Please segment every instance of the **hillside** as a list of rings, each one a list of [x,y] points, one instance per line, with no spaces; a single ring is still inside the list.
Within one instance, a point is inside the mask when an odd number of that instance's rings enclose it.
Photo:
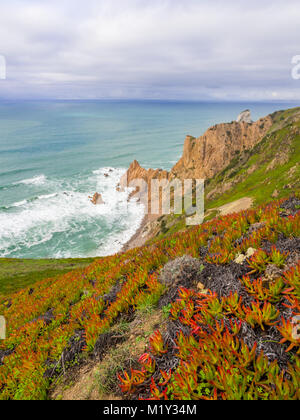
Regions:
[[[212,151],[220,157],[218,165],[222,167],[221,171],[205,182],[207,219],[219,214],[218,208],[246,196],[253,199],[254,203],[260,204],[271,200],[273,195],[281,197],[299,189],[300,179],[300,139],[299,135],[300,115],[300,107],[286,111],[280,111],[260,119],[253,124],[235,122],[217,125],[211,128],[202,136],[197,139],[188,135],[185,143],[182,157],[174,166],[171,172],[142,168],[136,160],[131,164],[126,177],[121,180],[121,184],[136,178],[142,178],[148,181],[155,177],[160,179],[172,177],[177,171],[181,177],[187,174],[193,177],[202,176],[216,169],[215,160],[210,161]],[[0,259],[0,296],[32,284],[37,280],[54,276],[78,268],[82,268],[91,263],[93,259],[45,260],[26,260]],[[149,218],[148,223],[145,227],[145,240],[160,238],[185,228],[185,217],[171,215],[167,216]],[[143,232],[143,228],[138,234],[139,239],[132,242],[132,246],[140,244]],[[218,153],[217,146],[220,139],[222,146],[222,153]],[[209,155],[203,153],[204,143],[206,151],[211,151]],[[180,170],[183,162],[186,168],[185,172]],[[196,173],[193,169],[196,161]],[[204,165],[204,173],[200,171]]]
[[[0,296],[0,312],[7,320],[7,339],[0,342],[0,399],[128,399],[183,400],[244,399],[281,400],[300,399],[300,341],[295,317],[300,316],[300,238],[299,141],[300,108],[271,114],[265,121],[273,122],[267,127],[260,122],[257,129],[266,130],[261,139],[253,140],[249,149],[242,147],[216,175],[206,180],[206,221],[200,226],[186,229],[184,216],[163,216],[155,221],[155,235],[144,246],[93,261],[88,267],[82,267],[85,261],[77,260],[73,271],[59,275],[55,270],[51,278],[30,280],[31,265],[20,261],[28,286],[14,293],[6,289],[7,296]],[[248,198],[254,207],[236,213],[220,216],[221,207],[241,198]],[[161,171],[147,171],[142,168],[143,176],[163,176]],[[135,172],[140,172],[140,166],[134,163]],[[59,263],[58,271],[65,268]]]
[[[208,222],[184,233],[176,234],[155,244],[114,256],[100,259],[86,269],[36,283],[33,288],[27,288],[0,301],[0,313],[6,317],[8,324],[8,338],[0,344],[0,399],[36,399],[47,398],[49,386],[67,380],[69,368],[74,371],[70,384],[64,383],[63,390],[72,388],[82,366],[89,374],[94,369],[92,398],[119,397],[119,383],[125,397],[161,398],[224,399],[299,399],[299,340],[293,337],[292,317],[299,312],[299,234],[300,224],[299,197],[287,201],[279,200],[270,205]],[[115,364],[107,364],[107,359],[112,360],[112,350],[123,354]],[[57,398],[64,398],[64,391],[58,394],[52,393]],[[141,319],[151,321],[141,328]],[[121,372],[131,366],[133,370],[125,374]],[[126,345],[132,349],[130,353],[124,351]],[[240,253],[239,262],[234,262]]]
[[[264,138],[253,148],[237,153],[228,166],[213,178],[208,180],[205,187],[207,206],[208,208],[217,207],[227,202],[246,196],[253,198],[257,204],[263,203],[268,199],[285,196],[287,192],[296,191],[300,186],[300,108],[295,108],[290,110],[277,112],[271,115],[273,123]]]
[[[92,263],[96,258],[52,259],[40,259],[38,260],[22,259],[0,258],[0,297],[17,291],[27,286],[29,286],[40,280],[45,279],[66,273],[76,269],[82,269]]]

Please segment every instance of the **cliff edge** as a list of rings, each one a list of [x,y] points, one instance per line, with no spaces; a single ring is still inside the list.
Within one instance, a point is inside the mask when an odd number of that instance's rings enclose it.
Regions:
[[[273,121],[271,116],[267,116],[254,123],[239,122],[225,123],[216,125],[208,129],[203,135],[198,138],[187,136],[184,143],[184,148],[182,157],[171,170],[172,175],[181,179],[188,178],[207,179],[212,178],[218,173],[227,167],[236,154],[251,149],[262,140],[272,125]]]
[[[185,139],[182,157],[169,172],[159,169],[143,169],[135,159],[130,166],[127,172],[123,177],[120,184],[123,186],[127,185],[134,179],[143,179],[149,183],[153,179],[161,179],[165,178],[172,179],[176,177],[180,179],[192,178],[199,179],[206,179],[213,178],[216,174],[225,169],[238,153],[251,149],[262,140],[272,126],[273,122],[272,115],[260,119],[256,122],[245,122],[243,119],[239,122],[224,123],[218,124],[210,128],[201,136],[197,138],[189,135]]]

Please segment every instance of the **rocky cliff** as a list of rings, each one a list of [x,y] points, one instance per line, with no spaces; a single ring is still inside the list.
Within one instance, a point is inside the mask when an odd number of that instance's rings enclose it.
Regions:
[[[171,171],[172,175],[179,178],[192,178],[207,179],[212,177],[227,167],[237,153],[251,149],[260,142],[272,125],[272,119],[270,115],[253,123],[240,122],[222,123],[210,128],[201,137],[197,138],[190,136],[186,137],[184,145],[183,156]]]
[[[120,187],[123,188],[130,184],[133,180],[138,179],[142,179],[147,182],[151,181],[151,179],[163,179],[168,178],[169,174],[167,171],[160,169],[148,169],[148,170],[140,166],[140,165],[135,159],[131,164],[128,170],[121,179],[120,183]]]
[[[300,189],[300,107],[292,109],[277,112],[254,123],[238,122],[227,124],[220,124],[211,128],[202,136],[198,138],[188,136],[185,142],[183,156],[170,172],[142,168],[137,161],[133,162],[122,180],[124,187],[129,182],[137,178],[145,180],[150,190],[151,180],[156,178],[161,179],[166,178],[170,180],[176,176],[183,178],[206,178],[205,193],[205,202],[206,218],[212,218],[229,206],[231,211],[238,211],[234,205],[246,202],[248,208],[252,203],[262,204],[274,197],[283,197]],[[154,214],[148,214],[143,230],[137,235],[140,242],[132,246],[139,246],[147,240],[159,236],[159,237],[182,230],[185,226],[185,216],[163,215],[159,217]]]
[[[143,169],[136,160],[131,164],[126,174],[121,181],[121,186],[125,186],[134,179],[143,179],[149,184],[152,179],[161,179],[166,178],[171,179],[176,177],[182,179],[190,178],[201,179],[208,179],[213,177],[218,173],[227,167],[232,160],[238,153],[251,149],[262,140],[272,125],[273,121],[271,116],[267,116],[254,123],[248,123],[244,121],[218,124],[208,129],[203,135],[198,138],[187,136],[184,143],[183,155],[169,173],[159,169]]]
[[[152,200],[156,197],[151,196],[151,180],[154,179],[160,180],[169,178],[169,174],[167,171],[160,169],[146,169],[140,166],[140,165],[135,159],[131,164],[127,172],[123,176],[120,181],[119,188],[123,189],[128,186],[134,188],[134,189],[129,198],[139,193],[139,200],[146,206],[148,206],[149,213],[151,213],[151,198]],[[146,182],[142,185],[138,180],[142,180]],[[155,199],[159,200],[159,194]]]

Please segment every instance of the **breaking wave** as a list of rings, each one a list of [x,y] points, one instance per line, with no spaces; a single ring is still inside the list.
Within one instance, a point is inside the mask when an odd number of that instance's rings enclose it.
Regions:
[[[136,231],[139,227],[143,218],[144,210],[142,206],[134,201],[128,202],[129,190],[122,192],[117,192],[116,187],[126,169],[114,168],[101,168],[87,174],[82,174],[72,180],[47,178],[44,174],[17,182],[28,188],[28,197],[23,200],[17,201],[8,206],[0,206],[0,257],[45,258],[58,258],[104,256],[118,252]],[[96,191],[102,194],[104,204],[95,206],[91,203],[89,196],[93,195]]]

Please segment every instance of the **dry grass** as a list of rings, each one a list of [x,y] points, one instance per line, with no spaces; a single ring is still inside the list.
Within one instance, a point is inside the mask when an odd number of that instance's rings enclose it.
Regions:
[[[161,310],[156,310],[149,313],[138,313],[135,319],[130,323],[121,322],[115,325],[111,331],[117,334],[124,334],[124,341],[116,346],[109,349],[100,362],[94,359],[87,359],[83,364],[72,369],[54,386],[50,394],[50,399],[59,400],[121,400],[122,396],[119,390],[117,378],[117,374],[129,368],[136,367],[138,357],[146,350],[149,336],[158,328],[163,331],[167,322]]]

